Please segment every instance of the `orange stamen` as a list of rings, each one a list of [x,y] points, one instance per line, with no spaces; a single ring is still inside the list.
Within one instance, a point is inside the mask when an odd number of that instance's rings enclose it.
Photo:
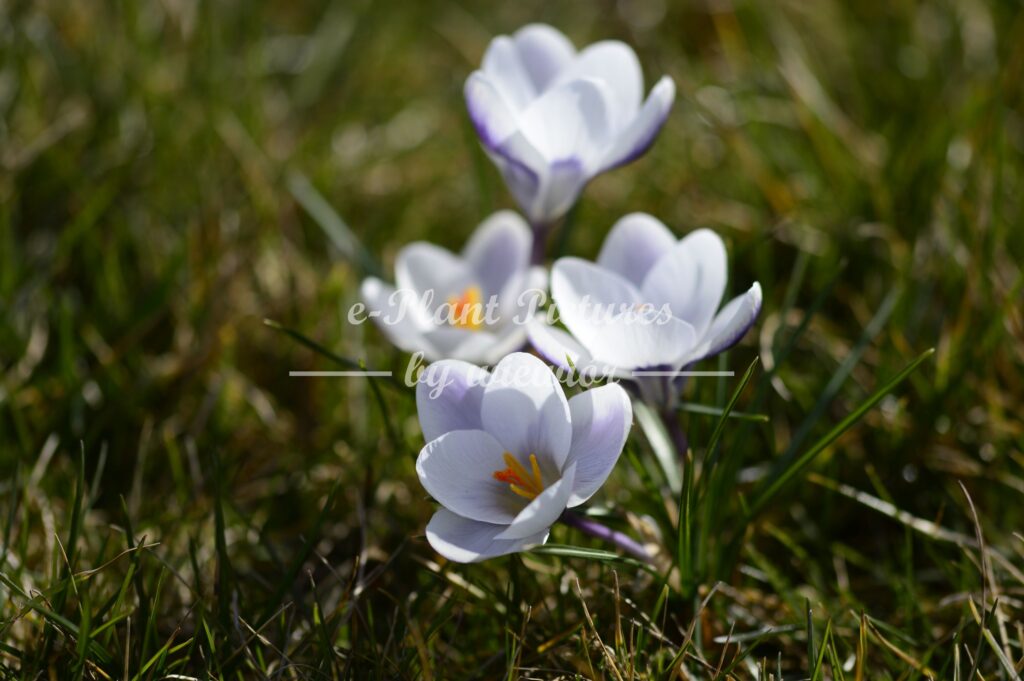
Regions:
[[[527,499],[533,499],[545,489],[538,461],[535,454],[530,454],[530,472],[510,453],[505,451],[503,458],[507,468],[493,472],[493,476],[496,480],[508,484],[512,492]]]
[[[453,326],[474,331],[482,329],[483,323],[483,310],[481,289],[477,286],[470,286],[460,295],[450,297],[447,302],[451,309],[450,321]]]

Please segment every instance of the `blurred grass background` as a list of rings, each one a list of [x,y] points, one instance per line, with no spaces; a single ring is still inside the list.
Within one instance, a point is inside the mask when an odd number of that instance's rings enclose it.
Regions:
[[[1024,477],[1022,255],[1024,15],[1018,2],[749,1],[449,2],[8,2],[0,4],[0,565],[0,667],[7,676],[85,677],[536,678],[973,678],[1019,678],[1024,657]],[[760,280],[767,296],[760,323],[721,366],[741,371],[756,354],[762,362],[737,408],[767,414],[768,423],[729,420],[719,453],[736,475],[721,503],[700,510],[703,532],[693,584],[663,583],[627,564],[533,554],[469,567],[440,565],[421,535],[432,508],[412,469],[421,442],[412,399],[361,380],[288,378],[288,370],[337,369],[330,359],[262,322],[268,318],[347,358],[402,371],[405,360],[371,327],[346,324],[363,267],[330,232],[334,210],[387,274],[399,246],[423,238],[457,250],[482,218],[511,202],[471,132],[460,91],[491,37],[532,21],[552,22],[578,44],[618,37],[638,49],[648,85],[665,72],[678,83],[678,103],[649,155],[592,183],[558,249],[592,258],[614,220],[629,211],[649,211],[681,234],[700,225],[714,228],[730,243],[732,289]],[[774,463],[801,451],[930,346],[933,357],[746,524],[743,497]],[[630,452],[593,504],[626,530],[671,533],[674,507],[645,492],[646,443],[637,431]],[[687,397],[698,405],[722,406],[737,382],[696,381]],[[687,412],[682,418],[699,461],[717,419]],[[735,530],[743,541],[732,560],[717,537]],[[590,539],[556,528],[554,541],[589,546]]]

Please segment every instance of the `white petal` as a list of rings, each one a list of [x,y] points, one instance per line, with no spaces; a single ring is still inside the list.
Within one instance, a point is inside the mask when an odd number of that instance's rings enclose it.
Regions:
[[[644,280],[657,261],[675,246],[677,239],[661,221],[645,213],[633,213],[623,217],[617,221],[605,239],[597,259],[597,264],[622,276],[639,288]]]
[[[563,323],[599,364],[631,369],[648,368],[671,365],[688,354],[696,343],[696,333],[690,324],[667,314],[667,310],[643,308],[644,301],[631,283],[613,272],[577,258],[563,258],[556,262],[552,274],[552,295]]]
[[[612,146],[607,149],[601,164],[602,172],[631,162],[644,154],[653,143],[671,111],[675,96],[675,86],[671,78],[664,76],[652,90],[640,112],[634,117],[618,135]]]
[[[541,182],[538,196],[535,202],[533,218],[536,224],[550,224],[563,216],[572,208],[591,176],[584,161],[574,158],[551,163]]]
[[[539,266],[535,266],[513,276],[506,284],[500,295],[499,306],[499,312],[502,323],[510,323],[525,328],[527,323],[547,300],[548,274],[546,268]]]
[[[523,67],[528,74],[536,92],[543,92],[558,74],[569,65],[576,53],[575,48],[566,36],[553,27],[543,24],[530,24],[516,31],[513,37]]]
[[[487,149],[488,155],[501,172],[507,186],[522,210],[533,224],[540,224],[549,218],[542,210],[549,172],[548,164],[542,155],[527,139],[522,133],[517,131],[504,141],[495,149]]]
[[[536,95],[536,88],[523,64],[515,42],[507,36],[498,36],[489,45],[482,62],[482,70],[494,83],[511,110],[516,111],[523,109]]]
[[[735,344],[743,337],[756,320],[760,312],[762,301],[762,292],[759,283],[755,282],[748,291],[731,300],[716,316],[709,329],[699,350],[693,354],[698,360],[718,354]]]
[[[548,90],[525,110],[519,120],[520,130],[549,163],[576,161],[586,172],[595,169],[612,134],[609,117],[609,109],[612,95],[602,81],[595,79],[580,79],[563,83]]]
[[[480,365],[493,365],[510,353],[523,349],[527,342],[526,326],[509,323],[485,326],[484,330],[473,330],[446,326],[438,327],[423,334],[425,338],[441,356],[461,360]]]
[[[519,539],[526,538],[547,530],[565,510],[573,488],[576,464],[569,464],[563,472],[563,476],[559,480],[548,486],[521,511],[505,530],[496,536],[497,539]]]
[[[524,500],[511,492],[508,485],[494,478],[493,474],[506,468],[503,458],[505,449],[489,434],[480,430],[450,431],[431,441],[421,450],[416,463],[417,474],[426,491],[443,506],[458,514],[475,520],[500,524],[508,524],[523,507]]]
[[[493,348],[500,343],[499,336],[487,330],[474,330],[443,325],[423,333],[424,337],[442,357],[460,360],[476,364],[487,364],[491,362],[487,359],[493,355]]]
[[[506,284],[514,275],[526,270],[529,266],[533,237],[531,230],[519,215],[511,211],[500,211],[487,218],[476,230],[463,250],[463,258],[475,274],[477,279],[482,285],[485,302],[492,296],[499,295]]]
[[[414,242],[401,249],[396,259],[395,271],[398,288],[411,290],[421,297],[429,292],[431,299],[428,309],[432,311],[445,302],[449,296],[461,294],[467,287],[475,283],[473,274],[462,259],[443,248],[426,242]]]
[[[479,363],[491,366],[497,363],[506,356],[514,352],[524,351],[528,343],[528,339],[525,326],[512,324],[502,328],[499,332],[494,334],[495,340],[482,356]]]
[[[542,216],[539,211],[540,195],[547,174],[547,161],[519,130],[519,121],[490,77],[479,71],[471,75],[465,84],[465,96],[471,120],[487,153],[498,168],[515,199],[530,219],[536,223]]]
[[[530,343],[537,351],[541,355],[551,363],[565,370],[571,370],[572,365],[577,367],[590,363],[591,357],[584,347],[569,334],[540,320],[532,320],[527,327],[527,332]]]
[[[361,287],[361,296],[373,320],[390,342],[403,351],[413,353],[422,351],[429,362],[444,357],[424,334],[424,329],[430,328],[429,316],[420,306],[418,297],[409,289],[397,290],[372,276],[363,281]]]
[[[561,387],[553,373],[540,359],[525,353],[514,353],[504,358],[494,369],[484,394],[481,413],[485,430],[495,437],[508,451],[524,460],[530,454],[536,454],[539,460],[555,470],[561,470],[571,443],[571,430],[568,405]]]
[[[595,43],[580,51],[573,62],[559,76],[558,83],[580,78],[595,78],[607,84],[613,96],[613,121],[617,128],[628,123],[636,115],[641,103],[643,91],[643,78],[640,63],[633,49],[620,41],[609,40]]]
[[[668,253],[657,262],[645,280],[642,289],[644,298],[657,306],[668,304],[675,316],[692,324],[702,337],[720,305],[725,290],[727,275],[727,256],[725,246],[720,237],[709,229],[699,229],[689,234]]]
[[[496,149],[518,129],[517,117],[500,92],[493,78],[480,71],[476,71],[469,76],[464,87],[464,95],[471,120],[479,135],[484,146],[489,149]]]
[[[482,430],[480,410],[482,397],[489,375],[485,370],[463,361],[451,360],[441,360],[430,365],[421,373],[416,389],[417,411],[425,442],[429,442],[450,431],[463,430]]]
[[[532,536],[514,540],[500,540],[495,538],[507,526],[480,522],[463,517],[441,507],[434,515],[426,527],[426,534],[428,542],[439,554],[452,561],[463,563],[477,562],[489,558],[521,551],[532,545],[544,544],[547,539],[547,529]]]
[[[576,465],[573,492],[568,501],[568,506],[573,507],[585,502],[601,487],[614,467],[622,451],[632,423],[632,410],[629,396],[618,384],[609,384],[577,394],[569,401],[573,432],[573,440],[567,463]]]

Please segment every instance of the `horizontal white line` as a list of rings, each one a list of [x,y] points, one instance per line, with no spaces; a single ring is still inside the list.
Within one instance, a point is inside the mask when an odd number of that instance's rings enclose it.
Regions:
[[[631,375],[635,377],[731,377],[735,375],[735,371],[632,371]]]
[[[295,377],[392,377],[393,371],[290,371],[288,376]]]

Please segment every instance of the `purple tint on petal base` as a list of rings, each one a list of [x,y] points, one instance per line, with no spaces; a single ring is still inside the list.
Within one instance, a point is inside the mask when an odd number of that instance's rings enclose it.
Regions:
[[[472,123],[483,145],[492,152],[501,153],[500,148],[500,141],[495,139],[485,121],[484,115],[475,107],[471,98],[467,98],[467,109]]]
[[[521,161],[515,158],[504,149],[500,147],[494,151],[492,157],[496,161],[508,187],[525,212],[529,212],[528,209],[540,186],[540,180],[538,174]]]
[[[560,217],[572,207],[589,178],[586,176],[584,162],[580,159],[573,156],[553,161],[549,166],[549,172],[545,186],[545,193],[541,200],[540,213],[552,219]]]

